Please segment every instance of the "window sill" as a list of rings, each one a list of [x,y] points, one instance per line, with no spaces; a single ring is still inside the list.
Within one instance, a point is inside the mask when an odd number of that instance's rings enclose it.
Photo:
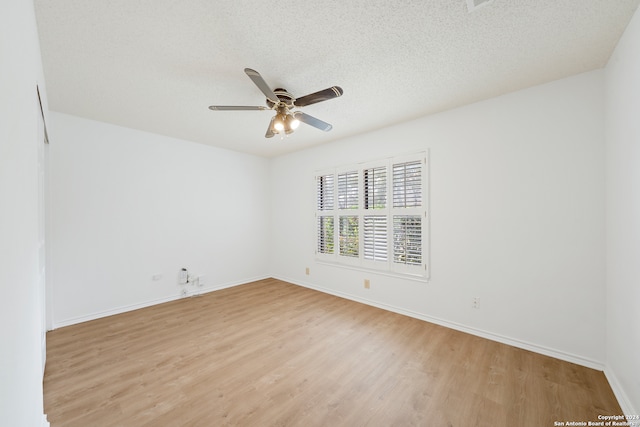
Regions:
[[[371,268],[328,261],[316,258],[315,260],[317,264],[333,267],[351,270],[364,272],[377,275],[396,278],[425,283],[430,283],[430,277],[426,275],[422,275],[405,273],[399,273]]]

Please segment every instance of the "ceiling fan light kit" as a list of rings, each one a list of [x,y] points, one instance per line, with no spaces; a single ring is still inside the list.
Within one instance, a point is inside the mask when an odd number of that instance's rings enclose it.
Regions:
[[[208,106],[211,111],[244,111],[273,110],[277,112],[271,119],[264,137],[270,138],[277,134],[283,138],[294,131],[301,122],[326,132],[331,130],[332,126],[328,123],[295,109],[339,97],[344,93],[341,87],[335,86],[307,95],[297,99],[283,88],[272,90],[259,73],[253,69],[245,68],[245,72],[248,76],[266,97],[267,107],[259,106]]]

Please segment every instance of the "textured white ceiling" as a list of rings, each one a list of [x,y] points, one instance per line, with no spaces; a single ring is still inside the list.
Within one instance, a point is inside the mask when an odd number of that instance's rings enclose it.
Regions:
[[[342,138],[604,66],[640,0],[495,0],[468,13],[467,0],[339,0],[278,2],[266,0],[35,0],[49,105],[52,110],[197,142],[270,157]],[[243,72],[245,66],[259,71],[272,88],[283,87],[298,97],[338,84],[345,90],[342,97],[300,109],[334,125],[328,134],[304,124],[287,138],[263,138],[273,111],[213,112],[208,105],[264,105],[265,97]]]

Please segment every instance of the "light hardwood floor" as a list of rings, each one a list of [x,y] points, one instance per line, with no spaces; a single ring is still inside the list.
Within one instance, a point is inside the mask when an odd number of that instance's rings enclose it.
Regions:
[[[47,337],[48,358],[44,382],[45,409],[52,427],[143,426],[462,426],[554,426],[555,421],[597,421],[597,416],[622,414],[604,373],[273,279],[269,279],[50,331]]]

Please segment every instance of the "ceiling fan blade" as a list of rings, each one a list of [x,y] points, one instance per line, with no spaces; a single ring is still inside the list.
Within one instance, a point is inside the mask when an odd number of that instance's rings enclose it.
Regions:
[[[208,107],[210,110],[217,111],[232,111],[253,110],[268,110],[268,108],[267,107],[259,106],[210,106]]]
[[[272,117],[270,121],[269,126],[265,134],[265,138],[272,138],[275,134],[273,131],[273,123],[275,119],[275,115],[274,117]]]
[[[328,133],[332,129],[332,125],[314,117],[309,115],[302,112],[295,112],[294,117],[300,121]]]
[[[257,71],[249,68],[245,68],[244,71],[254,83],[262,92],[268,99],[277,104],[280,100],[279,99]]]
[[[334,86],[305,96],[295,99],[294,106],[301,107],[332,99],[340,96],[343,94],[343,90],[338,86]]]

